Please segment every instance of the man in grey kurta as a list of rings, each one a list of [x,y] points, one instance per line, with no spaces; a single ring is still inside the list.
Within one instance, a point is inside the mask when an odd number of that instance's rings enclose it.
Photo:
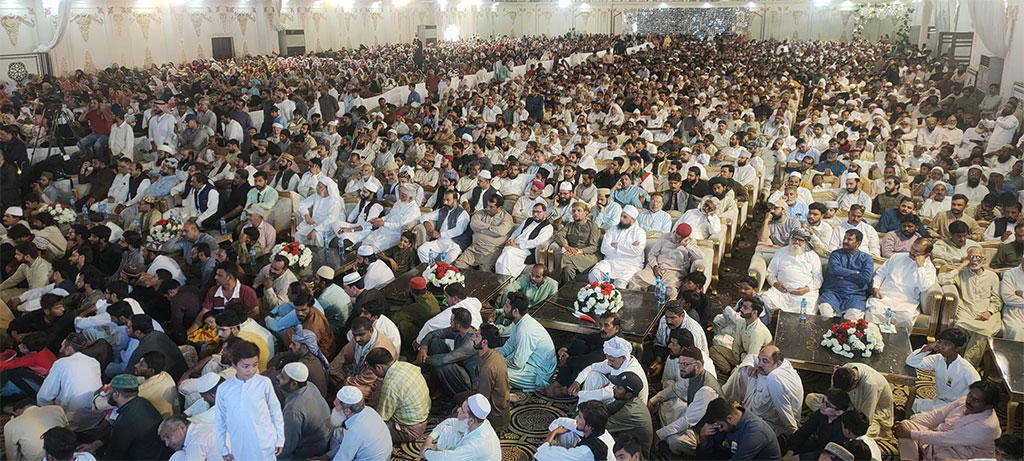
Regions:
[[[302,362],[295,362],[285,365],[277,380],[279,390],[286,395],[281,409],[284,421],[285,442],[278,459],[295,459],[304,460],[327,452],[332,430],[330,408],[316,386],[306,382],[308,378],[308,368]]]
[[[976,367],[980,364],[983,355],[987,347],[987,339],[999,332],[1002,327],[1001,313],[1002,303],[999,292],[1000,282],[998,275],[984,267],[984,249],[976,246],[968,249],[968,259],[960,263],[958,270],[946,272],[939,276],[938,280],[941,285],[954,285],[959,295],[959,299],[954,324],[962,328],[968,335],[963,357]]]
[[[562,254],[558,277],[562,284],[574,280],[579,272],[588,272],[599,260],[597,253],[601,239],[601,231],[597,224],[590,219],[586,204],[582,202],[577,202],[572,205],[572,221],[564,224],[553,236],[551,250]]]
[[[504,198],[496,194],[489,199],[485,209],[476,211],[471,218],[470,227],[473,232],[473,243],[465,249],[455,262],[456,267],[464,269],[474,266],[480,266],[482,270],[489,271],[494,270],[494,264],[500,254],[509,233],[515,225],[511,215],[503,210]]]
[[[668,232],[662,235],[647,251],[647,264],[645,268],[635,274],[629,284],[628,289],[645,291],[648,287],[656,285],[656,277],[660,276],[665,286],[667,300],[675,300],[683,280],[689,273],[696,270],[695,263],[702,260],[703,254],[696,241],[690,238],[691,229],[689,224],[681,223],[676,228],[674,232]]]

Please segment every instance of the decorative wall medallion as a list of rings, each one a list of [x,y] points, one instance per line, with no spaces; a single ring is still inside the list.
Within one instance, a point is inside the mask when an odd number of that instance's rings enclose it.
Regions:
[[[8,71],[8,77],[17,82],[20,82],[28,77],[29,73],[24,63],[20,62],[14,62],[9,65]]]
[[[144,38],[148,40],[149,34],[149,28],[152,22],[161,22],[159,13],[155,12],[137,12],[132,14],[138,24]]]

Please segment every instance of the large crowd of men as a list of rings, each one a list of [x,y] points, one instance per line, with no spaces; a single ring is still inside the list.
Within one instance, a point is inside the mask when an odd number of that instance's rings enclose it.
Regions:
[[[556,418],[534,456],[537,460],[744,459],[882,460],[877,439],[904,440],[924,459],[1022,459],[1021,437],[1002,433],[995,410],[1002,388],[978,373],[990,337],[1024,341],[1024,222],[1020,100],[965,86],[966,71],[904,44],[752,41],[729,35],[708,39],[596,35],[377,46],[288,57],[249,57],[29,79],[0,88],[0,233],[0,362],[7,459],[389,460],[397,444],[411,442],[427,460],[500,460],[511,407],[532,392],[575,402],[574,418]],[[958,298],[951,324],[905,358],[907,365],[935,373],[935,399],[918,398],[897,420],[891,386],[881,373],[856,360],[835,369],[824,393],[806,392],[802,378],[771,335],[780,311],[891,323],[910,331],[921,315],[922,294],[935,286]],[[652,338],[639,344],[623,338],[621,313],[600,314],[595,333],[566,337],[544,327],[532,314],[565,283],[606,280],[621,290],[664,290],[667,301]],[[713,310],[707,291],[713,245],[731,238],[755,209],[766,217],[752,225],[764,274],[737,282],[736,304]],[[512,277],[497,299],[477,299],[459,282],[438,291],[419,276],[409,279],[405,303],[390,301],[381,290],[422,263],[436,261]],[[279,249],[294,241],[312,250],[312,262]],[[402,102],[373,97],[407,85]],[[345,271],[341,255],[355,255],[355,269]],[[626,305],[624,310],[659,309],[661,305]],[[166,236],[170,222],[183,222],[180,232]],[[611,51],[570,60],[570,55],[600,50]],[[430,414],[451,416],[429,426]]]

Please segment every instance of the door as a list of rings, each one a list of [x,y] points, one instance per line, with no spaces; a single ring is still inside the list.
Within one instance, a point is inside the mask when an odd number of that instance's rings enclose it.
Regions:
[[[214,59],[219,60],[230,59],[234,57],[233,41],[233,37],[214,37],[212,40],[212,54]]]

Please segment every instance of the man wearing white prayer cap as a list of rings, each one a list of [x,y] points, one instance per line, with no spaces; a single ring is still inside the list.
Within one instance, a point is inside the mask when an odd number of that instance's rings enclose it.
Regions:
[[[572,206],[577,200],[573,198],[573,185],[567,181],[561,181],[557,194],[551,198],[549,209],[549,220],[557,226],[573,221],[572,214]]]
[[[639,394],[643,401],[647,402],[648,388],[646,374],[638,359],[632,356],[632,347],[628,341],[616,335],[604,342],[603,349],[605,360],[591,365],[581,371],[568,389],[569,396],[578,396],[580,403],[591,400],[604,401],[607,405],[614,401],[613,386],[609,385],[608,375],[618,375],[629,370],[640,376],[643,383],[643,389]]]
[[[308,382],[309,370],[303,362],[293,362],[285,365],[277,378],[278,389],[285,397],[282,403],[282,414],[284,421],[285,443],[278,457],[285,459],[304,459],[321,455],[328,450],[328,445],[331,435],[330,417],[331,411],[319,390],[314,384]]]
[[[589,274],[589,281],[594,282],[602,282],[608,278],[617,288],[624,289],[635,274],[643,268],[643,258],[646,242],[646,232],[635,222],[639,212],[634,205],[627,205],[623,208],[618,225],[608,228],[602,240],[601,249],[604,259],[596,264]]]
[[[295,230],[295,237],[300,243],[313,246],[326,246],[334,236],[334,225],[340,219],[343,206],[337,183],[331,177],[321,176],[316,184],[316,192],[301,201],[296,210],[302,217]]]
[[[363,274],[364,288],[369,290],[382,287],[395,279],[394,274],[388,264],[378,258],[376,249],[372,245],[364,244],[358,248],[356,260],[358,271]]]
[[[333,425],[341,427],[333,438],[340,438],[341,440],[333,459],[338,460],[387,460],[391,458],[393,447],[392,440],[387,425],[373,408],[365,405],[362,392],[358,388],[351,386],[345,386],[338,391],[334,404],[334,410],[331,418]]]
[[[421,456],[429,461],[456,461],[467,460],[498,461],[502,460],[500,441],[487,418],[491,408],[490,404],[482,394],[475,394],[468,397],[457,410],[457,418],[446,419],[433,429],[421,448]]]
[[[530,216],[519,225],[507,241],[495,264],[495,273],[517,277],[522,273],[525,267],[525,260],[536,247],[543,245],[550,241],[555,230],[547,218],[547,206],[542,202],[533,205]]]
[[[186,405],[190,400],[194,402],[187,406],[184,412],[191,422],[198,423],[215,424],[215,417],[216,389],[224,380],[226,374],[228,378],[234,375],[234,368],[227,368],[222,373],[208,372],[197,379],[185,379],[178,387],[179,391],[186,399]]]
[[[396,245],[400,239],[402,232],[417,224],[417,220],[421,214],[419,206],[415,199],[418,188],[415,184],[408,183],[401,186],[399,190],[399,200],[393,206],[386,216],[370,220],[370,224],[373,230],[363,241],[363,243],[372,245],[380,251],[386,250]]]

